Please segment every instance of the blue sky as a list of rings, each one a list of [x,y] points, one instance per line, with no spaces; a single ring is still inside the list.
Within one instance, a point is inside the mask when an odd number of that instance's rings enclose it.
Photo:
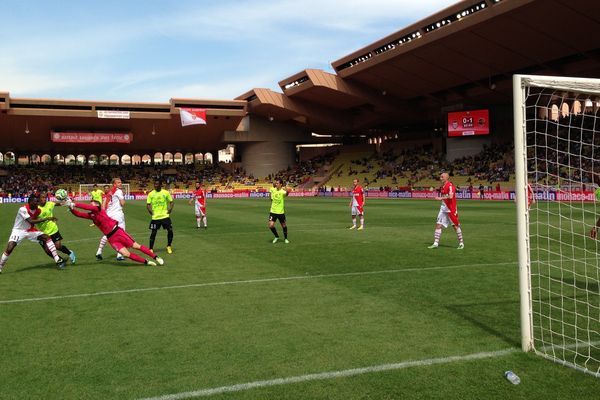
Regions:
[[[208,99],[231,99],[255,87],[265,87],[278,90],[277,82],[306,68],[317,68],[332,72],[331,62],[456,2],[452,0],[346,0],[342,1],[318,0],[274,1],[261,0],[179,1],[158,0],[138,1],[69,1],[30,0],[1,2],[0,21],[3,36],[0,42],[0,91],[7,91],[14,97],[167,102],[172,97]]]

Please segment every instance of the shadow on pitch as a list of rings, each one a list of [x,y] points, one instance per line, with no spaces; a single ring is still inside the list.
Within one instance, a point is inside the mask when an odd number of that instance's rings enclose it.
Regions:
[[[562,283],[572,286],[578,289],[593,293],[595,294],[599,292],[600,286],[598,281],[595,281],[595,278],[591,278],[588,280],[576,280],[572,278],[562,278]]]
[[[33,265],[13,271],[18,273],[27,272],[34,270],[40,270],[45,269],[50,270],[54,269],[55,270],[59,270],[53,262],[51,263],[47,263],[43,264]]]
[[[35,271],[38,270],[55,270],[59,272],[66,271],[72,269],[87,268],[93,266],[98,266],[110,268],[125,268],[145,266],[143,264],[137,263],[127,259],[123,261],[109,260],[105,260],[97,262],[87,263],[82,263],[70,264],[68,261],[66,266],[63,270],[59,270],[54,263],[48,263],[28,266],[14,271],[18,273]]]
[[[478,303],[458,305],[450,305],[446,307],[450,312],[467,321],[484,331],[502,340],[511,346],[516,347],[520,346],[519,336],[520,332],[519,321],[519,301],[504,301],[500,302]]]
[[[458,247],[458,242],[456,245],[442,244],[440,244],[438,245],[438,249],[446,249],[444,248],[451,249],[456,249],[457,245]],[[432,242],[423,242],[424,247],[426,248],[432,244]],[[435,249],[429,249],[432,250],[437,250]]]

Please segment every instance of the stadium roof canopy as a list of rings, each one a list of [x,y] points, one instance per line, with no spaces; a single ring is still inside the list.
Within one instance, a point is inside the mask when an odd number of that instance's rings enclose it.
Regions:
[[[249,113],[283,121],[294,121],[305,124],[315,131],[349,133],[378,128],[395,128],[408,125],[432,124],[444,107],[460,105],[466,107],[509,105],[512,101],[512,74],[519,73],[568,76],[600,77],[600,1],[588,0],[464,0],[333,62],[334,74],[320,70],[306,69],[279,82],[282,93],[266,89],[253,89],[237,98],[248,101]]]
[[[191,152],[200,151],[215,151],[222,148],[223,133],[230,130],[235,131],[246,113],[246,101],[226,100],[171,99],[168,103],[145,103],[33,99],[11,98],[8,93],[0,93],[0,133],[4,149],[15,149],[21,152],[51,152],[59,148],[61,153],[91,150],[98,152],[120,152],[121,150],[151,153],[169,151]],[[52,143],[49,135],[55,131],[64,132],[129,133],[133,135],[133,141],[125,146],[113,143],[96,143],[92,144],[72,143]],[[189,107],[206,109],[207,124],[182,127],[178,109],[182,107]],[[129,119],[99,118],[98,111],[122,111],[129,112]]]

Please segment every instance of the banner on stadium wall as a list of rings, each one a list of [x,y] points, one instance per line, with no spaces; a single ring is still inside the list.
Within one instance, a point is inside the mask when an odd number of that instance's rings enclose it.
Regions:
[[[270,193],[268,192],[250,192],[249,195],[250,198],[270,198]]]
[[[293,191],[288,194],[289,197],[313,197],[318,196],[318,193],[317,192],[309,191]],[[266,193],[269,197],[270,197],[270,193]]]
[[[127,144],[132,142],[133,136],[131,133],[103,133],[81,132],[60,132],[52,131],[50,134],[52,142],[59,143],[118,143]]]
[[[98,110],[97,112],[98,118],[103,119],[130,119],[130,112],[128,111],[118,111],[102,110]]]
[[[562,202],[591,203],[595,202],[595,193],[591,191],[534,191],[536,201],[557,202]],[[408,199],[434,199],[437,195],[437,191],[396,191],[392,192],[380,191],[367,191],[368,197],[373,198]],[[514,201],[515,197],[515,192],[485,192],[482,199],[478,192],[458,191],[456,199],[463,200],[484,201],[488,200],[499,201]],[[233,198],[270,198],[270,193],[266,192],[223,192],[219,193],[207,193],[206,197],[214,199]],[[322,192],[300,191],[298,192],[290,192],[289,197],[342,197],[349,198],[351,192]],[[0,203],[26,203],[28,199],[27,197],[0,197]],[[125,196],[125,200],[146,200],[148,195],[140,193],[134,193]],[[190,193],[177,193],[172,196],[176,199],[188,199],[194,196]],[[91,200],[89,195],[74,196],[72,200],[83,202],[87,202]],[[54,197],[50,196],[50,201],[57,201]]]

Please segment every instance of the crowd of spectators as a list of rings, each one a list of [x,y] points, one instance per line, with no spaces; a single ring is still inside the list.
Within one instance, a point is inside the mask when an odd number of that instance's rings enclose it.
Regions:
[[[232,164],[193,164],[175,165],[171,164],[155,165],[78,165],[37,164],[39,165],[7,165],[0,168],[0,196],[25,196],[42,188],[52,191],[60,187],[64,188],[73,193],[79,191],[79,184],[110,183],[113,177],[120,177],[125,184],[130,184],[133,189],[144,192],[152,190],[154,181],[160,179],[168,189],[179,190],[192,190],[197,180],[201,180],[207,189],[212,191],[225,190],[247,186],[255,186],[261,182],[258,178],[246,173],[243,169]],[[327,154],[300,163],[265,178],[267,182],[277,179],[282,179],[291,186],[297,186],[308,181],[310,177],[322,172],[322,168],[335,158],[335,154]]]
[[[310,189],[311,177],[327,175],[326,165],[330,167],[340,152],[330,152],[263,178],[264,182],[232,164],[138,165],[25,165],[12,165],[0,167],[0,196],[24,196],[42,187],[50,190],[69,186],[70,191],[77,192],[79,183],[108,183],[116,175],[140,191],[151,191],[154,180],[161,179],[169,189],[189,190],[194,187],[194,182],[200,178],[209,190],[226,190],[242,186],[254,187],[280,178],[290,186]],[[368,187],[379,187],[378,180],[386,180],[382,190],[391,190],[389,183],[395,188],[401,180],[409,187],[414,187],[424,180],[438,180],[440,170],[447,172],[452,176],[467,176],[470,184],[486,183],[489,188],[498,187],[498,183],[509,181],[510,175],[514,173],[514,161],[512,144],[494,144],[483,148],[480,153],[448,162],[430,147],[391,150],[351,160],[347,172],[349,177],[364,175],[361,184]],[[592,118],[579,121],[579,129],[572,129],[573,121],[569,125],[556,121],[546,120],[543,127],[530,128],[528,143],[536,144],[528,148],[530,178],[532,182],[552,186],[571,184],[594,184],[597,176],[594,172],[599,166],[594,160],[594,149],[600,147],[600,135],[595,135]],[[341,177],[346,171],[339,169],[336,174]]]
[[[438,180],[440,171],[448,172],[452,176],[456,175],[473,177],[477,181],[484,181],[490,184],[509,181],[510,175],[514,173],[514,163],[512,153],[512,146],[495,144],[490,146],[485,146],[479,154],[472,156],[466,156],[449,162],[444,160],[443,156],[434,152],[429,146],[416,149],[407,149],[397,152],[390,150],[379,154],[375,154],[370,158],[365,157],[350,161],[349,175],[370,174],[374,176],[371,180],[365,177],[362,183],[366,185],[376,185],[379,179],[391,178],[392,185],[396,185],[400,179],[406,179],[410,187],[423,180]],[[342,170],[337,175],[341,176]]]
[[[64,165],[48,164],[46,165],[11,165],[0,168],[0,196],[24,196],[42,188],[52,191],[59,187],[67,188],[70,192],[77,192],[80,184],[96,184],[110,183],[113,177],[120,177],[124,183],[128,183],[140,191],[148,191],[152,189],[154,180],[161,179],[170,189],[188,189],[194,187],[194,182],[199,179],[204,181],[207,185],[224,184],[233,178],[242,179],[240,173],[228,172],[218,165],[196,165],[192,164],[182,165],[131,165],[127,166],[117,165]]]
[[[598,174],[600,170],[597,153],[600,143],[600,135],[596,135],[595,118],[585,114],[566,116],[557,121],[550,120],[538,121],[535,126],[531,121],[527,127],[528,133],[528,170],[530,174],[530,180],[535,183],[551,187],[579,186],[584,185],[598,184]]]
[[[297,187],[310,181],[311,177],[324,174],[324,167],[331,164],[339,152],[332,152],[322,155],[320,155],[309,160],[299,162],[293,167],[289,167],[286,169],[273,174],[268,175],[265,179],[269,182],[277,179],[281,179],[292,187]]]

